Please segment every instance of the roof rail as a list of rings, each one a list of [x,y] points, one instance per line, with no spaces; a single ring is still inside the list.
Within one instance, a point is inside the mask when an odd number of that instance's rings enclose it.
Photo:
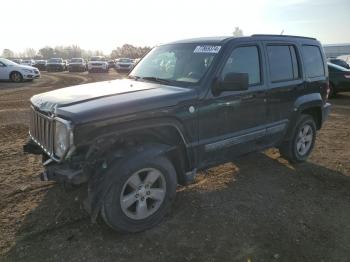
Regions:
[[[316,38],[308,37],[301,36],[287,35],[283,35],[267,34],[254,34],[250,36],[255,37],[286,37],[301,38],[306,39],[317,40]]]

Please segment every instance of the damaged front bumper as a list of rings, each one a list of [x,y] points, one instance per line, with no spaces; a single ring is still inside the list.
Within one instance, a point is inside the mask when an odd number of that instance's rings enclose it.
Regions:
[[[43,155],[43,160],[44,172],[40,174],[41,181],[55,181],[66,184],[80,185],[88,181],[88,176],[86,172],[83,172],[83,168],[74,168],[68,163],[59,163],[52,159],[47,156],[44,152],[41,147],[37,145],[34,141],[30,139],[23,147],[23,152],[28,154]]]
[[[46,167],[45,165],[45,170],[40,176],[41,180],[44,181],[56,181],[60,183],[66,184],[66,183],[75,185],[79,185],[84,183],[88,181],[88,176],[84,173],[82,169],[74,169],[69,167],[62,164],[49,163]]]

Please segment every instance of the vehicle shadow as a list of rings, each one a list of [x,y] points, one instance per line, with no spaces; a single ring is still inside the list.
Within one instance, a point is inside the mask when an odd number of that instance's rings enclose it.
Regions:
[[[298,165],[291,165],[285,160],[268,153],[258,153],[248,155],[225,165],[200,173],[196,184],[180,188],[173,209],[161,224],[155,228],[139,234],[122,234],[111,231],[100,219],[96,224],[91,224],[89,218],[81,207],[80,200],[84,194],[82,189],[63,193],[60,187],[56,186],[48,190],[42,202],[26,218],[16,236],[15,244],[6,255],[7,261],[140,261],[216,261],[347,261],[350,256],[350,178],[338,172],[309,162]]]
[[[330,100],[331,104],[340,105],[350,106],[349,105],[350,97],[350,93],[337,93],[335,97],[331,99]]]

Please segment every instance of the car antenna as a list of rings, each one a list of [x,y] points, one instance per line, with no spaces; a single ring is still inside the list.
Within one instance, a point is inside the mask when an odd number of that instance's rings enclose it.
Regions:
[[[280,34],[281,35],[283,35],[284,31],[284,30],[283,28]]]

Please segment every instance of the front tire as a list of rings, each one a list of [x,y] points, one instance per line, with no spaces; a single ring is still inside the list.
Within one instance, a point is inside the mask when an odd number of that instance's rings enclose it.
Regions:
[[[14,73],[13,71],[10,75],[10,78],[12,82],[18,83],[23,82],[23,78],[22,74],[16,71]]]
[[[312,151],[315,143],[316,135],[316,124],[314,118],[310,115],[302,114],[299,118],[291,140],[286,141],[280,146],[279,150],[281,155],[288,160],[293,163],[298,163],[305,162]]]
[[[111,167],[107,175],[113,174],[116,178],[110,187],[105,197],[101,212],[102,217],[106,223],[108,225],[115,230],[123,232],[139,232],[153,227],[159,223],[163,219],[176,195],[176,191],[177,181],[175,169],[169,160],[164,157],[149,158],[134,156],[123,162]]]

